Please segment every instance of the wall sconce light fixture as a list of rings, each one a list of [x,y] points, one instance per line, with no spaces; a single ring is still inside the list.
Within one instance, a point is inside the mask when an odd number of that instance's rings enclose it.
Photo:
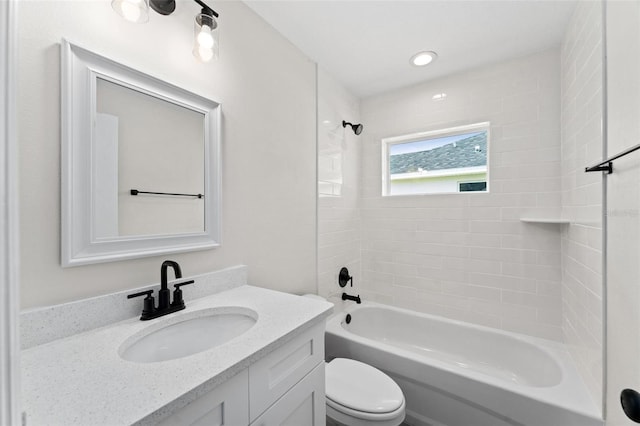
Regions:
[[[217,59],[219,54],[219,32],[217,20],[219,14],[200,0],[193,0],[202,7],[201,12],[195,17],[194,32],[194,44],[193,53],[196,58],[203,62],[207,62],[214,58]],[[175,11],[176,5],[175,0],[112,0],[112,8],[122,17],[130,22],[139,23],[147,22],[149,18],[149,6],[156,12],[163,15],[169,15]]]
[[[219,52],[218,47],[219,43],[218,34],[218,25],[212,13],[213,11],[207,8],[203,8],[200,14],[196,15],[194,25],[194,46],[193,53],[200,61],[207,62],[213,58],[217,59]]]

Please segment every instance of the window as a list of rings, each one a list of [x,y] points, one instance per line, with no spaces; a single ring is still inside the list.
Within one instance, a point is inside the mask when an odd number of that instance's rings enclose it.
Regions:
[[[479,192],[488,192],[488,162],[489,122],[382,139],[383,163],[383,196],[443,193]]]
[[[459,182],[458,184],[459,192],[477,192],[486,191],[486,181],[482,181],[484,182]]]

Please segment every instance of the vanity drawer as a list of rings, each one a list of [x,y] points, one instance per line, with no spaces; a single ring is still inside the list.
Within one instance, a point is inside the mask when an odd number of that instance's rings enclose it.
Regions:
[[[160,422],[157,426],[225,426],[232,426],[245,425],[249,424],[248,413],[248,395],[247,391],[248,381],[248,374],[246,369],[184,407],[175,411],[171,415]]]
[[[325,322],[323,321],[292,340],[249,367],[250,420],[254,420],[319,364],[324,361],[324,338]]]
[[[297,385],[278,400],[265,412],[256,420],[250,426],[324,426],[326,421],[325,390],[325,366],[322,362],[309,374],[302,379]]]

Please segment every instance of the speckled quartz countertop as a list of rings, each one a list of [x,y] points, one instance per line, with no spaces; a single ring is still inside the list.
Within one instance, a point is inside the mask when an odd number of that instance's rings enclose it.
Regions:
[[[133,318],[24,350],[21,355],[22,369],[22,402],[28,425],[110,425],[151,424],[217,386],[289,340],[297,333],[323,321],[331,312],[332,305],[326,302],[245,285],[198,299],[186,301],[187,306],[185,310],[150,321],[143,321]],[[212,308],[240,307],[251,309],[259,315],[255,325],[243,334],[222,345],[184,358],[154,363],[136,363],[123,360],[118,353],[120,345],[135,335],[145,335],[148,327],[155,328],[177,322],[185,315],[194,317]]]

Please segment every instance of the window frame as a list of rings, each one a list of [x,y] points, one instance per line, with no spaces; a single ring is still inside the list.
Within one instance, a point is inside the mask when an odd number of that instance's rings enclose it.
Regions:
[[[381,193],[383,197],[411,196],[434,195],[452,194],[479,193],[486,194],[490,192],[490,160],[489,149],[491,136],[490,127],[490,122],[486,121],[471,124],[439,129],[383,138],[381,140],[381,156],[382,188]],[[481,131],[485,131],[487,135],[487,143],[486,182],[487,186],[486,191],[444,192],[423,192],[408,194],[391,194],[391,176],[389,168],[390,166],[390,147],[394,145],[409,143],[452,136]]]

